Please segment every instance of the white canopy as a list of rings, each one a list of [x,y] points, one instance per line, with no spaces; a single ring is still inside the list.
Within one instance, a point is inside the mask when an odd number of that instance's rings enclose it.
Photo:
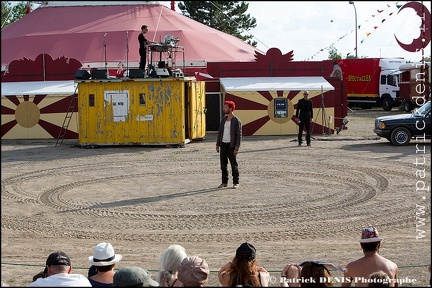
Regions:
[[[325,91],[334,90],[334,87],[326,80],[322,77],[317,77],[248,77],[224,78],[220,78],[220,82],[225,91],[275,91],[292,90]]]
[[[45,81],[23,82],[1,82],[1,96],[26,95],[68,95],[76,93],[76,89],[78,84],[73,81],[75,80],[69,80],[65,81]]]

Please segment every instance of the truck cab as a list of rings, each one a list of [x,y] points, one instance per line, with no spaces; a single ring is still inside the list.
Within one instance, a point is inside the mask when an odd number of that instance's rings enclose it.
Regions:
[[[401,72],[399,69],[400,65],[406,61],[402,59],[380,59],[379,64],[381,69],[380,73],[379,92],[379,99],[377,99],[378,103],[382,107],[384,111],[391,111],[392,107],[397,106],[401,102],[399,97],[400,93],[400,76]]]

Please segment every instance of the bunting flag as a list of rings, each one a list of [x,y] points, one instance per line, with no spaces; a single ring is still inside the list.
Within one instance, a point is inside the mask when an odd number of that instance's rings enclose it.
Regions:
[[[375,19],[376,23],[371,27],[369,28],[365,27],[365,32],[366,38],[371,36],[375,30],[377,30],[388,18],[394,14],[394,11],[389,11],[388,15],[386,16],[382,16],[382,19]],[[387,14],[382,12],[386,12],[391,9],[394,8],[397,10],[404,5],[398,4],[400,2],[396,2],[394,5],[386,4],[387,8],[383,9],[377,9],[377,12],[381,14]],[[376,15],[372,15],[373,18]],[[363,42],[365,39],[362,40],[362,41]]]
[[[369,18],[367,18],[364,22],[357,26],[358,29],[357,32],[363,33],[359,30],[365,30],[364,35],[366,35],[366,38],[371,36],[375,30],[377,30],[380,26],[382,24],[390,17],[394,14],[394,11],[389,11],[388,16],[382,16],[380,15],[385,15],[388,10],[395,9],[397,10],[404,5],[399,3],[399,1],[392,4],[385,4],[386,8],[376,10],[378,13],[381,17],[376,17],[376,14],[371,14]],[[351,34],[355,31],[353,29],[351,32],[344,35],[334,42],[326,47],[320,49],[314,54],[309,58],[313,59],[316,56],[321,52],[329,49],[333,47],[336,43],[344,38],[349,34]],[[352,50],[347,53],[347,55],[351,55],[355,50],[355,46]],[[361,45],[366,39],[361,39],[360,41]],[[372,23],[366,26],[370,19]],[[384,17],[381,19],[379,18]]]
[[[371,14],[369,19],[368,17],[364,22],[357,26],[357,32],[361,32],[361,30],[366,30],[365,32],[366,38],[371,36],[375,30],[377,30],[380,26],[376,24],[379,20],[380,25],[386,21],[386,18],[379,19],[376,14]],[[323,51],[328,50],[333,47],[336,43],[344,38],[350,34],[354,33],[354,30],[351,30],[351,32],[344,35],[334,42],[326,47],[320,49],[314,54],[309,58],[313,59],[316,56]],[[399,9],[404,4],[397,4],[400,2],[396,2],[392,5],[386,4],[386,8],[382,9],[377,9],[378,14],[386,14],[382,13],[393,8]],[[350,55],[356,50],[355,47],[346,54]],[[390,11],[387,18],[393,15],[394,12]],[[361,39],[360,41],[361,45],[367,39]],[[370,19],[372,23],[366,26]],[[374,29],[371,31],[372,27]],[[385,17],[387,16],[382,16]]]

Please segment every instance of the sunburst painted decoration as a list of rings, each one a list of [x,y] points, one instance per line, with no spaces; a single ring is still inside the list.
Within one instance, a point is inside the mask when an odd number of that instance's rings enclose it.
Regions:
[[[1,135],[2,139],[35,139],[58,138],[60,131],[64,124],[71,101],[75,101],[73,95],[21,95],[19,96],[2,96],[1,103],[1,117],[2,121],[1,130]],[[77,124],[77,108],[73,108],[69,124],[66,131],[64,138],[69,139],[78,139]]]
[[[78,139],[76,96],[76,84],[74,84],[74,74],[82,66],[78,60],[65,57],[54,59],[49,54],[40,54],[33,60],[27,58],[11,61],[6,72],[2,75],[1,88],[1,139],[34,139],[59,138],[60,130],[66,139]],[[61,131],[63,126],[67,130]]]

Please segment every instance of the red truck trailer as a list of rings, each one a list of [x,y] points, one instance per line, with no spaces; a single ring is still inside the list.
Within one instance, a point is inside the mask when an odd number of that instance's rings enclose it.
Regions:
[[[342,69],[344,84],[346,88],[348,105],[350,107],[359,107],[364,108],[381,107],[386,111],[390,111],[392,107],[400,105],[399,92],[399,76],[401,72],[398,68],[407,61],[402,58],[350,58],[337,61]]]

